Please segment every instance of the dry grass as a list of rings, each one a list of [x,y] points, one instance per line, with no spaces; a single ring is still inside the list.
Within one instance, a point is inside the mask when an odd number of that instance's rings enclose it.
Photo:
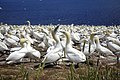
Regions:
[[[72,64],[71,66],[67,66],[63,67],[65,65],[55,66],[51,67],[42,69],[41,67],[39,68],[35,68],[33,67],[37,64],[29,63],[23,63],[25,64],[9,65],[0,66],[0,80],[120,80],[120,67],[118,67],[115,65],[111,65],[107,66],[107,65],[94,66],[89,65],[89,66],[86,64],[80,64],[78,68],[75,68]]]

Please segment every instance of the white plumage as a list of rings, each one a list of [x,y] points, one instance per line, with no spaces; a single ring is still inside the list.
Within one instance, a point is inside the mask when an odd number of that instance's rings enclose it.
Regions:
[[[64,33],[66,37],[66,45],[65,49],[66,57],[67,58],[72,62],[78,63],[86,61],[86,57],[83,52],[80,51],[72,47],[72,45],[70,43],[70,33],[67,32],[63,32],[62,30],[63,35]]]

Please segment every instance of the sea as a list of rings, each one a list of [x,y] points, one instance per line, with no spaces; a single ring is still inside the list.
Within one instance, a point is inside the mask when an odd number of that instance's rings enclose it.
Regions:
[[[71,24],[78,25],[104,25],[108,26],[113,25],[120,25],[120,0],[0,0],[0,23],[10,24],[13,25],[18,25],[27,24],[26,20],[31,22],[31,24],[36,25],[40,24],[44,25],[55,24],[62,24],[67,25]]]

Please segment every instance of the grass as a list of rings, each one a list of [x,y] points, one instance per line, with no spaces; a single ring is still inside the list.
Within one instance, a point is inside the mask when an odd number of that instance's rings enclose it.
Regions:
[[[95,67],[87,66],[82,66],[80,65],[78,69],[75,69],[73,65],[71,69],[70,67],[70,74],[68,74],[68,76],[67,80],[120,80],[120,69],[117,68],[113,66],[109,66],[107,65],[103,67],[99,66],[93,66]]]
[[[44,68],[44,66],[41,66],[41,63],[38,68],[33,68],[28,66],[30,65],[26,63],[24,64],[16,65],[12,66],[8,65],[4,67],[0,66],[0,80],[120,80],[120,69],[115,66],[102,65],[101,67],[101,65],[97,66],[93,66],[89,65],[89,66],[86,64],[79,64],[79,68],[75,68],[73,64],[72,64],[68,67],[66,66],[65,68],[61,66],[61,68],[54,67],[48,68]]]

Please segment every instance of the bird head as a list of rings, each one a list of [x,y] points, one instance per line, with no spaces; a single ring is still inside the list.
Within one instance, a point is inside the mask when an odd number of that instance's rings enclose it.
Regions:
[[[28,41],[26,38],[21,38],[20,40],[20,44],[23,48],[23,44]]]
[[[70,33],[69,32],[61,31],[59,32],[63,33],[66,37],[66,44],[69,44],[70,42]]]
[[[53,31],[52,29],[52,34],[53,38],[56,42],[60,42],[59,41],[56,35],[57,31],[59,27],[59,24]]]
[[[93,40],[94,36],[99,34],[95,32],[92,32],[90,35],[90,40],[94,41]]]
[[[30,24],[30,21],[25,21],[29,24]]]

